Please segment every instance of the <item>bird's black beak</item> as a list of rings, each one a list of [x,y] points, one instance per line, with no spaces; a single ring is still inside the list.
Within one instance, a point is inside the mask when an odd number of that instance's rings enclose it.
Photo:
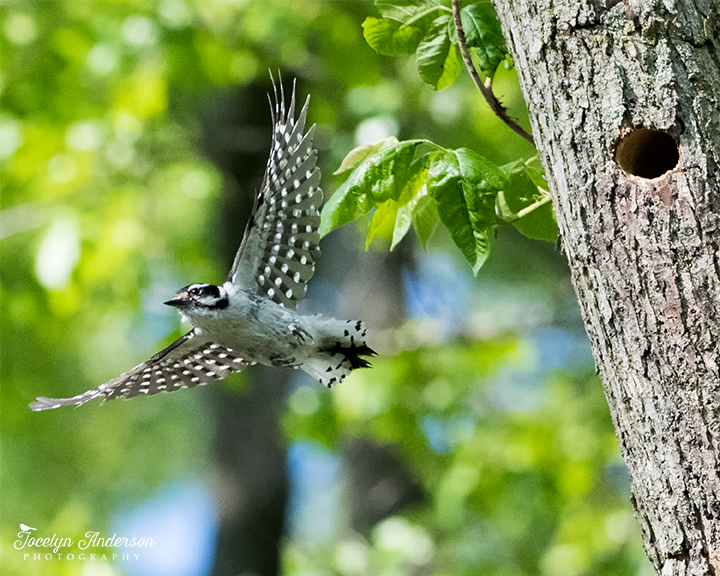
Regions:
[[[190,303],[190,299],[187,291],[182,290],[176,293],[173,298],[163,303],[164,304],[180,309],[188,307]]]

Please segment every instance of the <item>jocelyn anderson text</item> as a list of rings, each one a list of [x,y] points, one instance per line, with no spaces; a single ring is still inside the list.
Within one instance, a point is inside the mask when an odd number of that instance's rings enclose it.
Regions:
[[[85,537],[77,542],[77,547],[82,550],[86,550],[92,548],[152,547],[155,543],[154,539],[150,538],[134,538],[118,537],[115,533],[110,537],[104,538],[100,537],[99,532],[89,531],[85,533]],[[56,553],[62,548],[69,548],[74,546],[74,541],[70,537],[60,538],[55,534],[51,537],[33,537],[27,532],[20,532],[14,544],[15,549],[20,550],[24,548],[38,547],[53,548],[53,552]]]

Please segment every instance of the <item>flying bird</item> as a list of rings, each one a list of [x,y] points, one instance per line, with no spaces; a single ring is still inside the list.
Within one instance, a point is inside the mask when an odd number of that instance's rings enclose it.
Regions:
[[[295,119],[295,84],[287,108],[282,84],[279,92],[273,80],[273,99],[269,97],[274,128],[269,160],[242,241],[227,279],[222,285],[198,283],[182,287],[166,304],[175,308],[194,328],[145,362],[96,388],[73,397],[60,399],[40,397],[29,406],[34,412],[70,405],[81,405],[96,398],[111,400],[167,392],[208,383],[255,364],[301,369],[328,387],[340,382],[354,369],[370,367],[367,358],[377,354],[366,343],[366,329],[362,321],[343,321],[316,315],[300,315],[295,310],[298,301],[304,297],[319,254],[319,211],[323,198],[314,139],[315,125],[304,131],[310,96]]]

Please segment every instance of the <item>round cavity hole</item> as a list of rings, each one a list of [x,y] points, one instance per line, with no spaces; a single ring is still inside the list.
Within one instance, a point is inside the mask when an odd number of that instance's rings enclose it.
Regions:
[[[673,137],[664,132],[643,128],[638,128],[627,135],[620,141],[616,149],[615,160],[622,169],[629,174],[648,179],[656,178],[675,168],[679,161],[679,155],[678,146]]]

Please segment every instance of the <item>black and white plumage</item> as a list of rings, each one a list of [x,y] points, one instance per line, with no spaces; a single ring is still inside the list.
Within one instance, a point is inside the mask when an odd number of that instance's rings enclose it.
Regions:
[[[287,108],[282,85],[279,94],[274,86],[274,107],[271,101],[274,130],[271,150],[262,186],[258,194],[240,246],[227,280],[223,285],[193,284],[180,289],[166,304],[174,306],[195,328],[142,364],[97,388],[70,398],[57,399],[41,397],[29,405],[34,412],[67,405],[81,405],[95,398],[109,400],[203,385],[256,363],[302,369],[329,387],[342,380],[354,369],[371,365],[365,357],[376,355],[365,341],[366,329],[361,321],[342,321],[317,315],[303,316],[295,312],[296,303],[304,297],[319,253],[319,209],[323,200],[316,150],[313,144],[315,126],[304,132],[309,96],[295,120],[295,88]]]

